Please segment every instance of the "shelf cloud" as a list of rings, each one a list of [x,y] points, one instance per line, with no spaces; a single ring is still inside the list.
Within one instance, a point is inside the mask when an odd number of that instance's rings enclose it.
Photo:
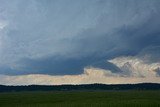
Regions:
[[[147,63],[140,59],[136,57],[129,56],[127,57],[120,57],[110,60],[109,61],[119,68],[122,72],[117,72],[113,73],[113,71],[107,70],[104,69],[91,67],[85,68],[82,74],[72,75],[52,75],[36,74],[22,75],[16,76],[12,76],[0,75],[1,79],[0,84],[9,85],[30,85],[34,84],[43,85],[53,85],[72,84],[90,84],[94,83],[111,84],[133,84],[137,83],[146,82],[160,83],[160,63]]]
[[[140,82],[159,82],[160,68],[159,70],[160,64],[159,57],[160,51],[160,1],[156,0],[125,0],[121,1],[115,0],[83,0],[79,1],[71,0],[46,0],[48,1],[40,0],[16,0],[12,1],[8,0],[1,0],[0,3],[0,74],[2,79],[0,81],[1,84],[39,84],[43,83],[50,84],[56,84],[71,83],[75,84],[82,83],[98,82],[107,83],[126,83],[126,78],[129,83]],[[86,75],[86,70],[94,71]],[[94,75],[95,73],[99,74]]]

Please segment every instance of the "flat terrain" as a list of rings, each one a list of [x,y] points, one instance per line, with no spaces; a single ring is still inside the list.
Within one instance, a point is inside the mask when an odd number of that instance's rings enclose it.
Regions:
[[[87,91],[81,92],[75,91],[72,91],[68,92],[16,92],[4,93],[0,93],[0,107],[160,107],[160,91],[90,91],[92,92]]]

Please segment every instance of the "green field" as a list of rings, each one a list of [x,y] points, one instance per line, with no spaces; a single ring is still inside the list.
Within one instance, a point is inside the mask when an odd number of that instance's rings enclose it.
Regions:
[[[80,92],[75,91],[71,92],[20,92],[4,93],[0,93],[0,107],[160,107],[160,91],[103,91],[99,92],[95,91],[87,92]]]

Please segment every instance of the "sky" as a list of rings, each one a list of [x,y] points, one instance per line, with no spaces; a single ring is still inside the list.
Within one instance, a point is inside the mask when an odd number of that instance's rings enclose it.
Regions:
[[[116,84],[136,83],[147,82],[160,83],[160,7],[160,0],[0,0],[0,84],[9,85],[17,85],[40,84],[48,85],[67,84],[86,84],[93,83]]]

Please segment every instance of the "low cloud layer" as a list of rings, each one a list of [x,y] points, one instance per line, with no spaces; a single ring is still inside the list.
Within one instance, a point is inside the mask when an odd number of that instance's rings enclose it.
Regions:
[[[110,60],[108,61],[116,65],[122,72],[118,72],[114,73],[112,71],[98,68],[94,68],[90,67],[91,68],[85,68],[83,73],[78,75],[73,75],[55,76],[51,75],[35,74],[27,75],[13,76],[9,76],[1,75],[0,77],[1,79],[0,84],[9,85],[29,85],[33,84],[46,85],[52,85],[71,84],[90,84],[94,83],[113,84],[129,84],[145,82],[156,83],[160,83],[160,63],[149,63],[151,64],[146,63],[142,60],[136,57],[133,57],[130,56],[126,57],[121,57]]]
[[[72,75],[58,76],[44,75],[34,74],[30,75],[12,76],[4,76],[2,75],[0,76],[1,78],[0,84],[9,85],[30,85],[34,84],[43,85],[54,85],[71,84],[90,84],[95,83],[112,84],[126,84],[143,83],[160,83],[160,78],[155,76],[156,77],[149,77],[145,78],[139,77],[126,77],[113,74],[108,71],[101,70],[95,69],[88,69],[88,70],[83,73],[85,74],[77,75]]]

